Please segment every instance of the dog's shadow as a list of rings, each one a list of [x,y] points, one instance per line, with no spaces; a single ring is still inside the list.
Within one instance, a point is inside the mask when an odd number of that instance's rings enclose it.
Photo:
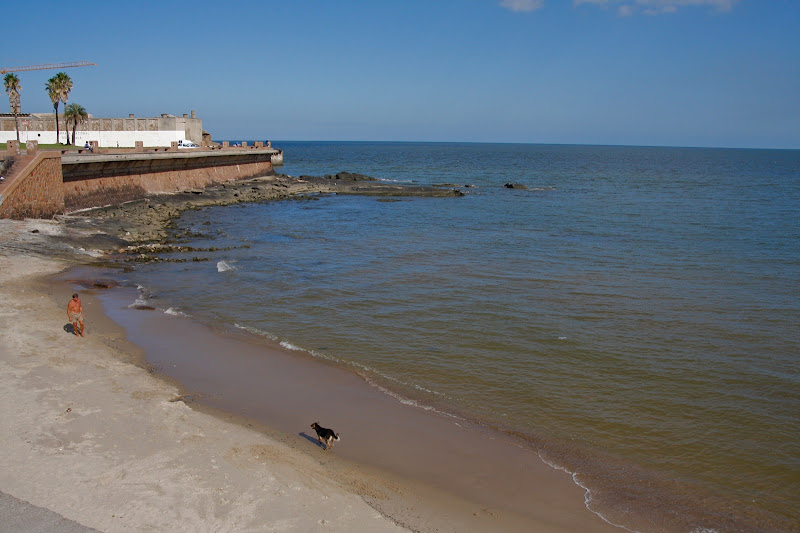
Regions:
[[[316,436],[312,436],[307,434],[304,432],[300,432],[299,435],[300,436],[306,439],[317,446],[323,449],[325,449],[325,445],[319,442]]]

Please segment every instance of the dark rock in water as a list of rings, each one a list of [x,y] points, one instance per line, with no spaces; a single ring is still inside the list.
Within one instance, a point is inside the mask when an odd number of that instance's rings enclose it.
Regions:
[[[377,181],[377,179],[363,174],[347,172],[340,172],[334,175],[325,175],[324,178],[329,180],[334,179],[338,180],[359,181]]]
[[[76,279],[71,279],[68,281],[72,284],[81,286],[88,289],[92,288],[103,289],[113,288],[118,286],[117,282],[110,280],[98,280]]]
[[[155,310],[157,309],[153,307],[148,305],[134,305],[133,308],[139,310]]]
[[[527,189],[526,185],[511,183],[507,183],[503,186],[506,188],[513,189]]]
[[[32,233],[39,233],[39,230],[37,229],[35,229],[30,232]]]

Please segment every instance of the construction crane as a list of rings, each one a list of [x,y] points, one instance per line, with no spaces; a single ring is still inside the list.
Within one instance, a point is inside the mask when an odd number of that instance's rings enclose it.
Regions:
[[[18,72],[38,70],[58,69],[65,68],[89,66],[96,66],[96,63],[92,63],[87,61],[77,61],[79,62],[56,63],[52,63],[26,66],[14,67],[0,68],[0,74],[5,74],[11,72]]]

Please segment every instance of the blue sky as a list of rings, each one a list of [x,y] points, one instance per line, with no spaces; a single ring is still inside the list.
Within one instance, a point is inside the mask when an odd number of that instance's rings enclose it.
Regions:
[[[17,2],[5,7],[0,67],[88,60],[99,65],[65,70],[75,82],[69,101],[79,103],[95,116],[153,116],[196,112],[214,139],[445,141],[800,148],[800,0],[402,0],[214,2],[184,0],[165,2]],[[43,85],[56,71],[21,72],[23,112],[46,112],[53,109]],[[0,110],[9,111],[4,97]]]

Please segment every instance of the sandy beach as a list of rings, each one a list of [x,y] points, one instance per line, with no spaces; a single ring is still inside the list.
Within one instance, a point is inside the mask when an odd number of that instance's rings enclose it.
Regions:
[[[486,457],[498,448],[479,432],[467,431],[458,438],[465,451],[453,445],[453,423],[403,405],[386,396],[369,400],[370,413],[352,411],[340,429],[348,435],[329,453],[318,446],[302,410],[326,400],[308,393],[280,396],[280,379],[305,380],[306,390],[314,390],[317,381],[341,388],[334,407],[343,409],[363,403],[364,384],[346,372],[276,352],[269,358],[284,374],[274,372],[264,411],[274,411],[275,425],[260,423],[248,413],[230,413],[223,402],[198,404],[186,397],[191,388],[151,366],[144,347],[131,343],[124,329],[106,315],[101,297],[106,290],[62,274],[72,266],[101,263],[102,252],[93,248],[112,249],[117,241],[97,221],[0,221],[0,293],[6,304],[0,315],[0,348],[3,444],[0,491],[86,527],[104,531],[402,531],[606,531],[617,530],[585,507],[583,490],[565,472],[554,470],[528,453],[525,465],[513,457]],[[370,416],[409,431],[418,442],[412,451],[385,432],[359,427],[356,421]],[[80,292],[86,312],[86,338],[76,338],[67,322],[66,305],[73,290]],[[450,457],[452,475],[471,479],[460,494],[423,472]],[[164,327],[151,330],[159,342],[146,349],[156,351],[187,331]],[[195,345],[216,343],[246,355],[246,343],[210,334]],[[512,469],[507,484],[482,471]],[[189,320],[179,327],[198,332]],[[378,456],[394,458],[389,467]]]

